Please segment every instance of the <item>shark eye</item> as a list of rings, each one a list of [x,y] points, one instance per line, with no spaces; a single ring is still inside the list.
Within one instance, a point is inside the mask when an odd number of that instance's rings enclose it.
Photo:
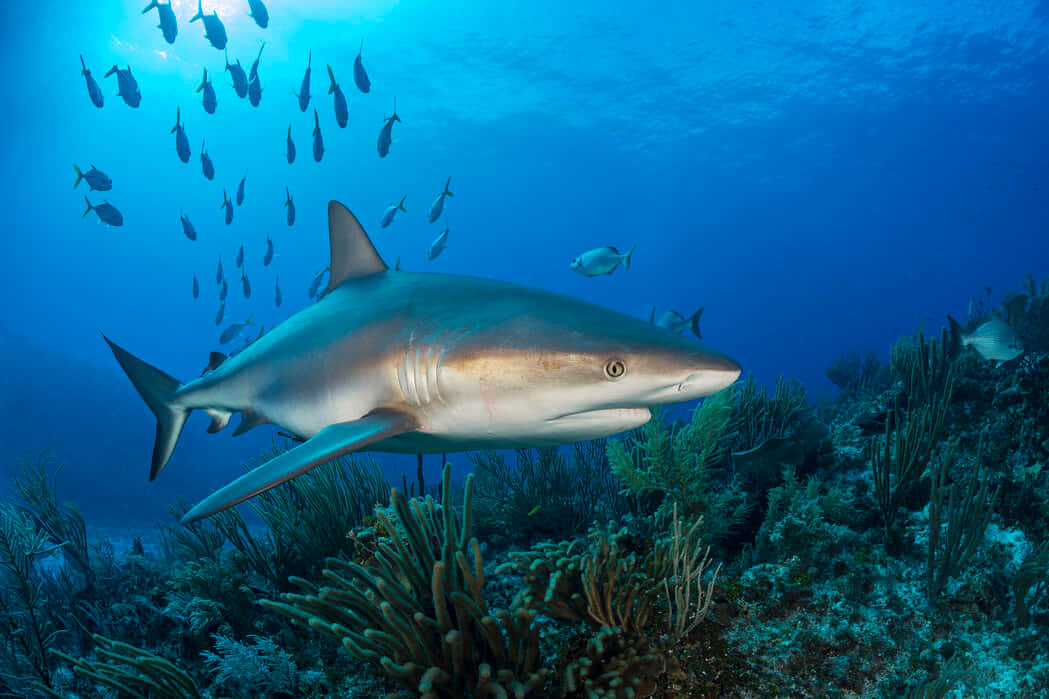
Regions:
[[[613,380],[621,378],[625,373],[625,365],[620,359],[611,359],[605,365],[604,370],[606,377]]]

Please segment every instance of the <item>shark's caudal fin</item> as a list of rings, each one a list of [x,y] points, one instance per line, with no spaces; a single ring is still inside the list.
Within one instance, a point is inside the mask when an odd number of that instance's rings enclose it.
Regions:
[[[114,355],[137,390],[157,418],[156,438],[152,458],[149,480],[154,480],[166,464],[169,459],[189,413],[188,409],[172,407],[171,400],[181,384],[178,380],[132,355],[111,341],[103,335]]]
[[[347,453],[365,448],[371,444],[415,428],[414,422],[409,416],[393,411],[378,411],[358,420],[330,425],[308,440],[250,471],[212,494],[185,513],[182,523],[190,523],[228,508]]]
[[[328,284],[325,289],[325,295],[347,279],[365,276],[379,272],[386,271],[388,267],[381,258],[356,217],[342,203],[332,200],[328,206],[331,265],[331,272]]]

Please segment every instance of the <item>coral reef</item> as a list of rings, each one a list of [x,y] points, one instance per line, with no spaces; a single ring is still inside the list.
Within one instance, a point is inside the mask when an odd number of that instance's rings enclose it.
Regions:
[[[801,385],[781,377],[770,392],[752,377],[702,403],[684,422],[663,414],[630,434],[560,449],[472,453],[473,474],[458,488],[446,463],[441,482],[394,490],[371,460],[341,459],[261,495],[246,517],[234,511],[186,526],[176,522],[186,507],[177,504],[153,544],[94,542],[79,510],[56,497],[60,465],[43,455],[23,459],[8,503],[0,503],[0,696],[472,697],[884,697],[1039,697],[1049,685],[1049,319],[1049,284],[1031,281],[994,308],[989,291],[973,304],[967,328],[999,316],[1018,331],[1028,352],[1011,362],[984,361],[975,351],[952,352],[947,335],[907,335],[894,344],[887,366],[870,354],[845,353],[827,371],[842,390],[836,400],[812,407]],[[255,464],[287,447],[277,442]]]

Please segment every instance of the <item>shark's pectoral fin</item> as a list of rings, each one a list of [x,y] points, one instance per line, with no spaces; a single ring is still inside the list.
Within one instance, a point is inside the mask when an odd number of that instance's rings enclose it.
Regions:
[[[395,411],[377,411],[355,421],[330,425],[302,444],[291,449],[247,473],[213,493],[189,510],[182,518],[182,523],[189,523],[209,516],[252,497],[338,457],[390,437],[415,429],[416,423],[412,417]]]

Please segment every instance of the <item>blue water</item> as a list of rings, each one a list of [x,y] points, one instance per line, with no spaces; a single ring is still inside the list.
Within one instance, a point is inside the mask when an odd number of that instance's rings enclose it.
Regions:
[[[271,439],[268,426],[241,437],[203,434],[208,419],[195,414],[162,478],[145,483],[155,423],[99,337],[99,331],[180,379],[197,376],[217,345],[215,267],[220,255],[231,286],[226,321],[248,318],[271,327],[308,303],[308,283],[327,264],[326,201],[338,198],[358,214],[383,257],[408,269],[487,276],[556,290],[647,319],[651,306],[689,313],[703,305],[703,337],[766,382],[781,374],[799,377],[814,396],[834,393],[822,371],[842,350],[875,350],[884,358],[893,339],[919,325],[937,332],[947,312],[964,316],[970,299],[989,286],[996,301],[1030,272],[1041,279],[1049,268],[1047,172],[1049,165],[1049,4],[1044,2],[790,3],[615,5],[603,2],[441,3],[270,1],[270,27],[259,30],[240,1],[207,2],[226,22],[230,56],[249,68],[263,39],[261,106],[235,97],[220,51],[208,46],[189,0],[175,0],[180,35],[171,46],[136,2],[2,4],[4,228],[2,266],[0,481],[6,483],[25,451],[47,449],[67,463],[59,496],[75,497],[93,523],[153,522],[180,496],[193,501],[230,478]],[[110,229],[83,213],[85,184],[72,191],[73,165],[96,165],[114,179],[114,190],[89,197],[118,205],[126,223]],[[589,247],[636,245],[633,267],[606,277],[583,278],[567,264]],[[450,174],[455,197],[447,202],[450,246],[434,263],[426,261],[426,248],[445,223],[426,224],[425,213]],[[140,109],[127,108],[104,73],[114,63],[131,66],[143,95]],[[330,62],[349,101],[349,127],[336,126],[325,66]],[[379,160],[375,139],[395,100],[400,117],[389,157]],[[218,205],[247,173],[247,197],[227,228]],[[188,165],[177,160],[171,129],[179,106],[193,153]],[[294,97],[310,50],[313,58],[311,110],[300,113]],[[218,93],[218,113],[206,115],[195,89],[206,66]],[[80,72],[80,53],[107,95],[102,110],[91,105]],[[363,95],[353,86],[352,67],[361,40],[373,90]],[[244,301],[232,258],[243,242],[254,295]],[[309,154],[314,106],[319,110],[326,151],[320,165]],[[408,211],[385,230],[377,225],[383,209],[406,194]],[[203,137],[217,168],[215,182],[204,180],[198,159]],[[284,186],[294,195],[299,217],[291,229],[284,223]],[[191,243],[180,232],[179,213],[189,215],[200,237]],[[283,157],[289,123],[299,152],[292,166]],[[260,264],[267,234],[278,250],[271,268]],[[273,307],[274,275],[279,273],[285,305]],[[189,294],[192,274],[200,278],[201,299]]]

